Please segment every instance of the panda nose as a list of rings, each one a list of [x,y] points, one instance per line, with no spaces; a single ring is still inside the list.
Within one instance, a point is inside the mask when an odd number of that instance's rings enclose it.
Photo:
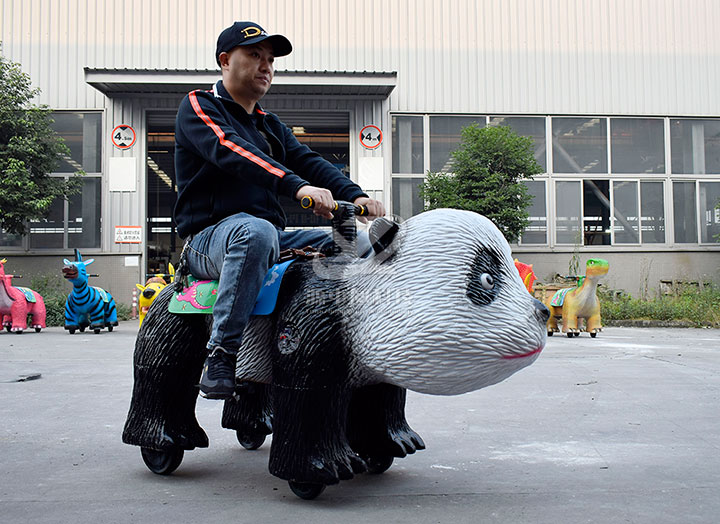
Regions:
[[[538,320],[543,323],[547,322],[550,316],[550,312],[548,308],[540,301],[536,299],[533,299],[535,308],[534,313]]]
[[[155,290],[153,289],[147,289],[143,291],[143,297],[149,299],[153,297],[155,293]]]

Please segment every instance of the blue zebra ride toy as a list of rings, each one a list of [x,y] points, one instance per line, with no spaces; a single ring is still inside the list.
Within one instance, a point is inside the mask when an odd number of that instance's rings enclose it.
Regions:
[[[74,263],[64,258],[63,276],[73,284],[73,290],[68,296],[65,306],[65,323],[64,327],[72,335],[77,330],[84,332],[88,326],[97,334],[106,326],[110,332],[118,325],[115,301],[109,292],[101,288],[88,285],[88,275],[85,267],[92,263],[94,259],[83,261],[81,253],[76,249]]]

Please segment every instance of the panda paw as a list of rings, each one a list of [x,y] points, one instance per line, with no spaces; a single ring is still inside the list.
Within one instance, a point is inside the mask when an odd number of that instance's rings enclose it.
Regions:
[[[390,431],[388,435],[389,443],[389,450],[393,456],[401,458],[414,453],[419,450],[425,449],[425,444],[422,438],[407,425],[403,428],[398,428]]]
[[[276,476],[297,482],[329,485],[336,484],[341,480],[350,480],[357,474],[365,472],[368,468],[366,462],[347,446],[340,450],[336,450],[322,455],[316,453],[298,460],[297,456],[292,467],[285,471],[271,471]]]

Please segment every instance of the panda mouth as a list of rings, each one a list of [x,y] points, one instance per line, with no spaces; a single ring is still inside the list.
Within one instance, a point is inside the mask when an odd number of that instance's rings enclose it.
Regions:
[[[543,348],[544,347],[539,347],[539,348],[523,354],[508,355],[501,357],[504,359],[516,359],[529,357],[537,354],[541,352]]]

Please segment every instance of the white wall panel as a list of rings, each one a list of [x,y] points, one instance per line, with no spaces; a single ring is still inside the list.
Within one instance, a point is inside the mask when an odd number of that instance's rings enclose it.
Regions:
[[[214,42],[219,31],[235,19],[254,19],[273,32],[284,32],[295,45],[295,53],[278,61],[279,69],[300,70],[398,71],[398,86],[391,97],[390,109],[402,111],[710,115],[720,114],[718,58],[720,46],[716,28],[720,25],[720,2],[713,0],[367,0],[360,2],[352,0],[125,0],[2,0],[0,34],[5,55],[21,64],[43,91],[41,101],[58,108],[104,107],[104,97],[85,84],[82,68],[214,69]]]

